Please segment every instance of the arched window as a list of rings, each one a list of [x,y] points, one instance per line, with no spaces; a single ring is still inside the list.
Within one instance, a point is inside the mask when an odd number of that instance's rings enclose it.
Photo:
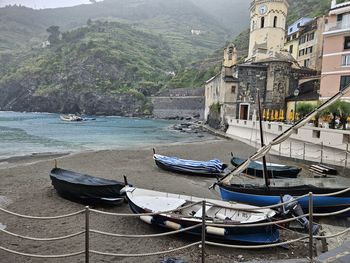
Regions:
[[[277,16],[274,17],[273,27],[277,27]]]
[[[265,17],[261,17],[261,28],[264,28],[265,21]]]

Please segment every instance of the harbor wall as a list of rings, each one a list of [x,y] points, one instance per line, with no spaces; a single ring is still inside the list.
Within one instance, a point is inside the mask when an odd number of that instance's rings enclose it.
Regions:
[[[272,154],[302,160],[338,166],[346,168],[350,166],[349,148],[350,138],[350,131],[344,130],[338,130],[313,127],[309,126],[305,126],[300,128],[288,139],[279,145],[273,146],[270,152]],[[250,120],[239,120],[231,117],[227,117],[228,129],[225,133],[230,137],[239,140],[257,148],[260,147],[260,143],[259,122]],[[264,140],[266,144],[272,141],[272,140],[291,126],[283,123],[275,122],[263,122]]]

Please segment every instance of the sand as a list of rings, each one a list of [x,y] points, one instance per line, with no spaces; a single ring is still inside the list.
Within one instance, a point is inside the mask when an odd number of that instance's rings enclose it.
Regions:
[[[127,176],[129,182],[136,186],[155,190],[220,199],[217,192],[207,190],[215,179],[181,175],[165,172],[156,167],[152,158],[152,148],[147,148],[137,149],[88,152],[64,156],[56,156],[59,167],[106,178],[121,180],[123,175]],[[0,205],[11,211],[26,215],[41,216],[52,216],[66,214],[84,209],[83,205],[73,203],[58,196],[51,184],[49,172],[53,165],[53,156],[40,156],[31,158],[8,160],[0,168],[0,195],[3,201]],[[216,158],[229,163],[230,152],[245,158],[254,152],[253,148],[237,141],[216,138],[217,140],[199,143],[163,146],[155,147],[158,153],[177,156],[188,159],[206,160]],[[145,253],[170,249],[186,245],[195,240],[182,236],[170,236],[161,238],[135,239],[109,237],[91,233],[90,249],[104,252],[119,253]],[[0,212],[0,224],[6,225],[6,230],[17,234],[35,237],[56,237],[70,234],[84,230],[84,215],[57,220],[40,221],[20,218]],[[207,262],[232,262],[240,260],[284,259],[288,258],[303,257],[307,256],[307,248],[306,244],[291,245],[289,250],[281,248],[274,248],[262,250],[247,250],[207,247]],[[0,233],[0,245],[21,252],[47,255],[71,253],[84,250],[84,235],[65,240],[52,242],[34,241],[25,240]],[[91,213],[90,220],[91,228],[102,231],[129,234],[142,234],[157,233],[161,230],[148,225],[136,218],[117,217]],[[201,251],[197,246],[181,251],[161,256],[156,256],[137,258],[120,258],[107,256],[91,255],[90,262],[158,262],[166,256],[175,256],[189,262],[200,262]],[[0,262],[84,262],[84,255],[75,256],[70,258],[54,259],[37,259],[14,255],[0,250]],[[130,213],[128,204],[110,208],[97,208],[101,211]]]

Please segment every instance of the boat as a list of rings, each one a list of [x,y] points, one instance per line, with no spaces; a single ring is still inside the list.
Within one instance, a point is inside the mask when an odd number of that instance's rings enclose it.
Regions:
[[[267,173],[269,178],[273,178],[277,179],[284,178],[296,178],[302,169],[298,167],[272,163],[267,163]],[[245,171],[248,175],[250,175],[263,178],[263,163],[259,161],[252,161],[249,165]],[[235,166],[237,166],[245,162],[247,160],[237,157],[233,157],[231,160],[231,164]]]
[[[313,211],[320,213],[332,212],[342,210],[350,207],[350,187],[318,187],[310,184],[291,186],[270,186],[268,177],[264,176],[265,181],[265,185],[243,184],[232,184],[231,181],[234,175],[238,175],[249,167],[250,162],[264,157],[274,145],[277,145],[288,139],[295,131],[304,125],[319,112],[323,110],[330,105],[339,99],[345,94],[350,91],[350,85],[347,85],[345,88],[337,93],[282,133],[265,146],[262,142],[262,147],[259,149],[244,162],[242,163],[229,173],[220,179],[214,184],[210,188],[218,186],[223,200],[239,202],[245,203],[258,206],[265,206],[277,204],[281,200],[281,196],[288,194],[296,198],[311,192],[317,196],[313,196]],[[304,212],[307,213],[309,208],[308,197],[305,197],[298,200]],[[350,211],[345,212],[340,216],[350,216]],[[263,143],[262,129],[260,127],[261,140]],[[261,108],[259,107],[260,122],[261,124]],[[264,168],[264,175],[266,174],[266,165]],[[259,91],[258,93],[258,102],[259,100]],[[334,193],[334,195],[328,195]]]
[[[176,157],[171,157],[153,153],[153,158],[157,166],[162,169],[173,172],[184,174],[194,175],[207,176],[221,176],[224,172],[227,167],[227,165],[223,163],[219,160],[199,161],[191,160],[180,159]]]
[[[172,230],[178,230],[196,225],[202,223],[202,201],[206,200],[205,212],[207,224],[218,224],[221,226],[206,226],[206,239],[221,240],[227,242],[253,244],[267,244],[279,242],[279,233],[278,228],[275,224],[266,226],[239,227],[242,225],[246,225],[271,221],[277,213],[273,210],[269,209],[260,209],[252,211],[247,210],[255,207],[249,205],[227,202],[220,200],[206,199],[188,196],[155,191],[127,186],[121,192],[125,192],[130,208],[135,214],[164,212],[156,215],[151,215],[140,216],[141,220],[149,224]],[[201,226],[184,232],[187,234],[201,236]],[[182,207],[186,208],[173,212],[165,212],[180,209]],[[192,204],[195,206],[187,207]],[[237,227],[229,227],[233,225]]]
[[[111,206],[120,204],[125,199],[120,195],[120,190],[125,186],[124,182],[95,177],[88,175],[79,173],[72,171],[59,168],[55,167],[50,172],[50,177],[53,185],[59,195],[64,198],[69,200],[87,205],[111,205]]]
[[[73,114],[69,114],[65,115],[60,115],[60,119],[63,121],[77,122],[82,121],[83,121],[83,118],[77,115]]]

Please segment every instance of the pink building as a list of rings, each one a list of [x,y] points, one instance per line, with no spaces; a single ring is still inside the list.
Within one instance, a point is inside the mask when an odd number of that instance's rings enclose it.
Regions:
[[[332,4],[326,24],[324,35],[324,46],[323,53],[322,72],[320,92],[321,99],[325,99],[330,97],[349,84],[350,84],[350,0],[343,3],[337,4],[336,0],[332,0]],[[350,100],[350,92],[345,97],[345,99]]]

